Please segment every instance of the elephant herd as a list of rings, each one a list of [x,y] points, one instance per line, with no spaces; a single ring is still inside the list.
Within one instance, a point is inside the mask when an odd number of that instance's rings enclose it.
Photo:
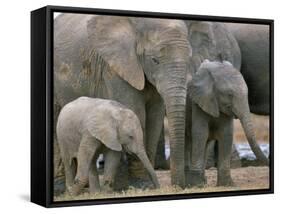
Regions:
[[[60,109],[82,96],[117,101],[115,106],[120,105],[137,116],[142,134],[142,139],[145,152],[151,163],[146,165],[143,157],[140,162],[128,154],[128,165],[131,176],[146,178],[146,168],[156,188],[158,184],[150,165],[154,166],[158,142],[162,129],[165,115],[167,116],[170,139],[170,161],[171,183],[184,188],[190,186],[201,186],[205,183],[204,168],[206,142],[214,138],[219,143],[218,166],[218,185],[232,185],[229,168],[233,133],[233,118],[240,119],[249,143],[258,160],[264,164],[268,164],[268,160],[261,151],[255,140],[253,125],[250,118],[250,113],[269,115],[269,80],[270,76],[269,53],[269,25],[241,24],[169,19],[77,14],[65,13],[55,18],[54,23],[54,98],[57,108],[55,112],[55,120],[56,124]],[[99,125],[108,124],[109,113],[103,117],[95,115],[100,118]],[[91,184],[91,177],[98,176],[95,169],[89,175],[90,188],[97,185]],[[90,119],[81,108],[75,112],[81,116]],[[72,177],[68,182],[74,182],[77,188],[82,183]],[[65,152],[58,138],[61,155]],[[84,141],[82,137],[79,143],[81,148]],[[78,160],[76,179],[78,175],[79,164]],[[92,104],[93,109],[97,108],[96,104]],[[86,178],[82,176],[84,184]],[[108,160],[117,160],[112,157]],[[87,112],[92,110],[88,107]]]

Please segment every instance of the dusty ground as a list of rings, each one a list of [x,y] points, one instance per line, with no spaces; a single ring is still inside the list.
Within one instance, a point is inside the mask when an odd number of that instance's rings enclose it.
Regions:
[[[85,192],[74,198],[66,193],[61,195],[54,198],[55,201],[62,201],[75,200],[92,199],[105,198],[126,197],[141,196],[154,195],[182,194],[188,194],[198,192],[217,192],[234,190],[235,191],[251,189],[265,189],[269,188],[269,167],[246,167],[242,168],[232,169],[231,174],[236,186],[232,187],[216,187],[216,175],[217,173],[215,167],[205,171],[208,181],[207,185],[203,188],[199,189],[200,188],[185,189],[185,190],[173,188],[170,184],[170,176],[169,171],[157,171],[157,176],[158,176],[161,188],[156,190],[145,190],[130,188],[128,191],[120,193],[114,193],[108,194],[102,193],[91,195]],[[269,143],[269,117],[263,116],[252,115],[257,141],[260,143]],[[242,128],[239,120],[235,120],[234,125],[234,143],[247,143],[244,132]],[[165,138],[168,139],[167,122],[165,120]]]
[[[113,198],[120,197],[127,197],[140,196],[157,195],[180,194],[187,194],[199,192],[217,192],[234,190],[234,191],[254,189],[265,189],[269,188],[269,171],[268,167],[246,167],[244,168],[232,169],[231,173],[236,186],[232,187],[216,187],[216,169],[212,169],[206,170],[207,180],[208,178],[208,184],[203,188],[198,188],[186,189],[184,190],[175,188],[170,185],[170,178],[169,171],[157,171],[157,173],[161,187],[160,189],[154,190],[143,190],[131,188],[127,191],[119,193],[101,193],[93,195],[85,192],[74,198],[66,193],[61,195],[54,198],[55,202],[56,201],[79,200],[88,199]]]
[[[231,169],[231,173],[234,183],[235,181],[235,187],[232,187],[236,190],[247,189],[260,189],[268,188],[269,186],[269,172],[268,167],[245,167],[243,168]],[[207,180],[208,182],[205,188],[209,188],[216,189],[217,173],[217,172],[216,168],[212,168],[206,171]],[[170,185],[170,180],[169,171],[159,171],[157,172],[159,180],[162,186]],[[226,190],[233,189],[231,188],[223,188]]]

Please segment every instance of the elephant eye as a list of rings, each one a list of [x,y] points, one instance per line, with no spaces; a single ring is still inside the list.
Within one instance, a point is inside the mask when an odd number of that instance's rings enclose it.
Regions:
[[[131,139],[135,138],[131,135],[129,135],[129,139],[133,140]]]
[[[224,96],[226,96],[226,97],[231,99],[233,97],[233,93],[231,92],[226,92]]]
[[[159,60],[154,57],[151,58],[151,59],[153,62],[154,63],[158,65],[159,64]]]
[[[228,96],[231,100],[233,98],[233,94],[231,93],[229,93]]]

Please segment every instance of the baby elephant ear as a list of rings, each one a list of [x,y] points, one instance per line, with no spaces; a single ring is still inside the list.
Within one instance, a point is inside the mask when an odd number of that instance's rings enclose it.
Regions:
[[[219,117],[219,108],[215,93],[215,84],[213,76],[210,73],[207,69],[199,69],[199,70],[194,76],[192,80],[188,85],[187,89],[190,97],[193,102],[194,102],[202,109],[207,113],[214,117]]]
[[[122,147],[120,143],[119,143],[117,131],[117,126],[116,122],[112,119],[110,115],[106,114],[101,114],[91,120],[91,124],[87,124],[88,130],[91,135],[99,140],[108,148],[115,151],[121,151]]]
[[[137,43],[136,32],[134,28],[128,18],[124,17],[112,16],[106,16],[102,15],[100,16],[96,16],[89,20],[87,24],[88,37],[90,42],[93,47],[97,52],[108,64],[111,70],[115,72],[122,78],[135,88],[141,91],[144,87],[145,82],[144,73],[142,67],[138,61],[136,50]]]

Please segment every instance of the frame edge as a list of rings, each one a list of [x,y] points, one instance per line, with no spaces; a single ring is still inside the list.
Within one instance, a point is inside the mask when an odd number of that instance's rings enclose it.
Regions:
[[[30,189],[31,196],[30,200],[32,202],[45,207],[47,206],[46,199],[46,193],[47,189],[46,182],[46,156],[47,158],[46,149],[46,80],[46,32],[46,6],[37,10],[31,11],[31,155],[31,191]]]

